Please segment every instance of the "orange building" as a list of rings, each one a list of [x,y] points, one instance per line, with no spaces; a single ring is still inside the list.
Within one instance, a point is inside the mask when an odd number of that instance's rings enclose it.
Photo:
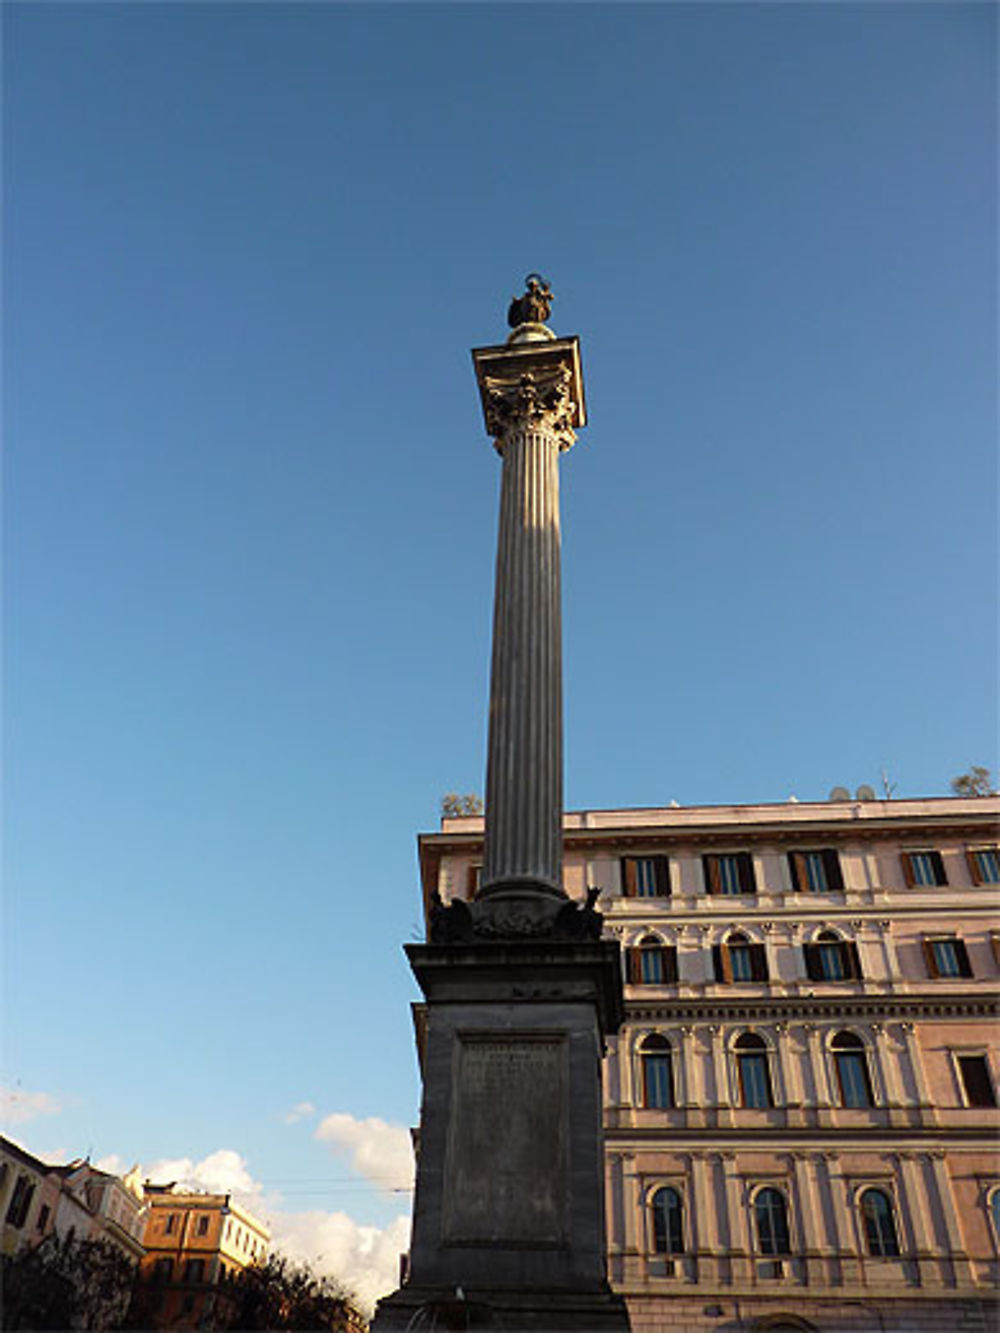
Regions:
[[[144,1242],[146,1253],[141,1266],[141,1309],[151,1327],[194,1328],[209,1320],[226,1302],[227,1283],[240,1271],[266,1256],[271,1236],[266,1225],[233,1201],[229,1194],[202,1194],[178,1192],[173,1186],[145,1184],[147,1212]]]

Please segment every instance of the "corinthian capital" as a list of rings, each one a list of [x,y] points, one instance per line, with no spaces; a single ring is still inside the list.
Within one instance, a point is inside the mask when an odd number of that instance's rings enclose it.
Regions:
[[[576,440],[573,423],[577,415],[577,406],[572,397],[573,374],[566,365],[559,365],[505,374],[487,374],[481,379],[487,431],[495,440],[498,449],[502,454],[504,440],[512,431],[523,430],[542,431],[553,436],[560,450],[567,450]]]

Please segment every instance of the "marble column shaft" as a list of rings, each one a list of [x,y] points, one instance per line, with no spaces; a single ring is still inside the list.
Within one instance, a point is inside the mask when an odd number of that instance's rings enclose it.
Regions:
[[[487,427],[503,460],[495,590],[487,765],[484,862],[479,898],[565,899],[562,883],[563,762],[560,542],[558,458],[575,440],[574,426],[583,425],[582,388],[576,339],[484,350],[474,353]]]
[[[481,893],[525,882],[560,893],[562,873],[562,695],[560,550],[558,479],[559,444],[554,432],[543,424],[517,419],[502,439],[503,466],[496,576],[486,792],[487,822]]]

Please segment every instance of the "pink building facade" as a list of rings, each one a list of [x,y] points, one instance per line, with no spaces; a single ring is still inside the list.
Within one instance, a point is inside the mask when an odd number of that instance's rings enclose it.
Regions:
[[[1000,1204],[997,1014],[1000,986],[998,799],[988,797],[576,812],[565,816],[566,888],[575,898],[598,886],[606,933],[620,942],[626,983],[626,1021],[607,1051],[604,1085],[609,1272],[614,1286],[627,1297],[635,1333],[682,1329],[728,1333],[892,1333],[999,1328]],[[419,839],[425,907],[436,890],[446,900],[474,893],[482,854],[482,819],[462,817]]]

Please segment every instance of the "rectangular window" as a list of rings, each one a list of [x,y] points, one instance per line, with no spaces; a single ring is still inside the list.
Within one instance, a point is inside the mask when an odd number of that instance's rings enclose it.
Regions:
[[[205,1263],[204,1259],[198,1258],[187,1260],[185,1268],[184,1278],[185,1282],[199,1283],[204,1280]]]
[[[474,864],[468,867],[466,882],[466,899],[470,900],[474,899],[479,890],[480,886],[483,866],[480,864]]]
[[[209,1228],[209,1215],[201,1215],[198,1217],[196,1235],[203,1236],[207,1235]]]
[[[970,977],[973,975],[964,942],[956,936],[927,938],[923,942],[925,959],[929,976],[935,978]]]
[[[6,1222],[13,1227],[18,1228],[22,1227],[26,1220],[35,1191],[35,1185],[27,1175],[20,1175],[16,1182],[6,1214]]]
[[[173,1270],[173,1264],[171,1258],[160,1258],[155,1261],[153,1272],[153,1278],[155,1282],[162,1283],[171,1281]]]
[[[644,1104],[646,1108],[667,1109],[674,1107],[674,1094],[671,1052],[643,1053],[642,1064],[644,1080]]]
[[[169,1235],[173,1233],[176,1219],[176,1215],[172,1213],[167,1215],[164,1224],[164,1233]]]
[[[838,852],[832,849],[791,852],[788,857],[794,891],[818,893],[842,891],[844,887]]]
[[[44,1232],[47,1226],[51,1213],[50,1205],[43,1205],[40,1210],[37,1222],[37,1228],[40,1232]]]
[[[663,982],[663,964],[662,953],[659,948],[653,949],[648,948],[640,950],[641,972],[641,982],[649,984],[654,984]]]
[[[750,981],[754,980],[752,962],[751,945],[731,945],[729,950],[732,976],[733,981]]]
[[[866,1060],[863,1052],[836,1052],[835,1059],[837,1075],[840,1086],[842,1105],[849,1108],[863,1108],[872,1106],[873,1100]]]
[[[728,896],[756,893],[755,877],[752,857],[747,853],[733,853],[731,854],[715,854],[703,856],[703,870],[706,889],[707,893]]]
[[[649,898],[670,896],[669,862],[666,856],[659,855],[647,857],[623,857],[621,864],[623,892],[625,896]]]
[[[906,852],[901,855],[905,882],[910,887],[942,886],[947,884],[943,861],[940,853],[935,850]]]
[[[738,1058],[742,1105],[747,1108],[762,1109],[770,1107],[772,1103],[771,1088],[766,1054],[741,1054]]]
[[[1000,883],[1000,848],[994,847],[969,850],[966,854],[971,878],[975,885]]]
[[[997,1103],[996,1096],[986,1055],[958,1055],[957,1061],[967,1105],[971,1107],[995,1107]]]

